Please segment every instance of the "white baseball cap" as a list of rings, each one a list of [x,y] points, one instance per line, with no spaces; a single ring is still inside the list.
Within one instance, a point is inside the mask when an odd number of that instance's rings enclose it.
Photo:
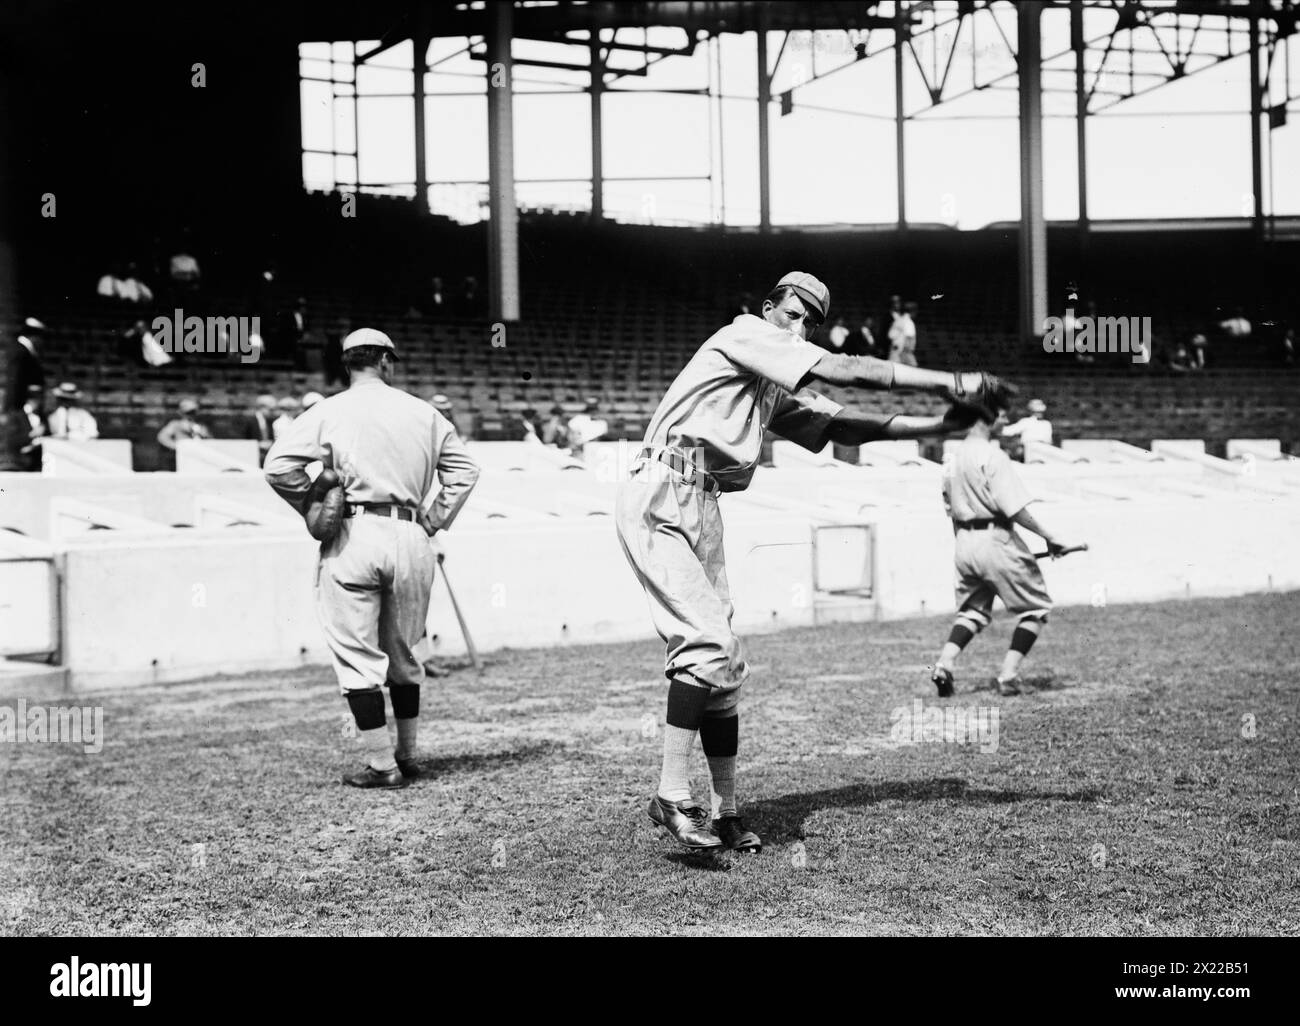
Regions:
[[[374,346],[390,350],[394,359],[399,359],[395,345],[387,334],[376,329],[368,328],[362,328],[354,331],[345,337],[342,343],[342,351],[346,352],[352,349],[364,346]]]

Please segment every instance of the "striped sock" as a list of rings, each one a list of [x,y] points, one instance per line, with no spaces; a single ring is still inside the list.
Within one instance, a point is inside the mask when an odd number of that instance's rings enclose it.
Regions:
[[[713,818],[737,814],[736,792],[736,770],[738,746],[738,715],[733,714],[725,717],[706,717],[702,723],[700,733],[702,746],[707,759],[710,773]]]
[[[696,736],[699,731],[709,693],[708,687],[673,678],[669,688],[661,776],[658,793],[661,797],[674,803],[692,798],[689,783],[690,759]]]

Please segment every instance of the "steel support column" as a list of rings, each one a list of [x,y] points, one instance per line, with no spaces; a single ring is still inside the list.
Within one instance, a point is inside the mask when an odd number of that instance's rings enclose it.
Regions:
[[[894,33],[894,74],[895,102],[897,227],[901,231],[907,229],[906,202],[905,123],[904,92],[904,49],[908,24],[905,3],[898,1]]]
[[[1047,310],[1047,278],[1046,227],[1043,205],[1043,141],[1041,63],[1041,0],[1030,0],[1018,6],[1017,23],[1018,45],[1021,212],[1019,237],[1020,331],[1022,342],[1040,338],[1045,329]]]
[[[590,43],[591,155],[591,218],[597,222],[603,220],[603,133],[602,105],[604,89],[604,65],[600,52],[600,41],[598,33],[593,30]]]
[[[416,210],[422,214],[430,213],[429,185],[428,180],[425,93],[425,82],[428,69],[427,58],[431,34],[427,7],[422,6],[417,17],[416,28],[412,38],[413,46],[413,80],[415,168]],[[360,175],[358,166],[358,181]]]
[[[1252,231],[1257,240],[1263,236],[1263,181],[1262,140],[1263,92],[1261,84],[1260,37],[1260,0],[1252,0],[1248,22],[1250,39],[1249,57],[1251,134],[1250,139],[1251,159],[1252,215]]]
[[[518,226],[513,153],[513,66],[512,62],[513,2],[489,3],[490,14],[486,63],[489,139],[489,315],[494,321],[517,321],[520,316],[520,295],[518,245]]]
[[[768,62],[766,19],[760,7],[757,16],[758,21],[757,40],[758,104],[759,191],[759,226],[761,232],[769,232],[771,228],[770,191],[769,111],[771,98],[771,79]]]
[[[1086,240],[1089,224],[1088,201],[1087,136],[1088,99],[1085,78],[1085,64],[1086,46],[1083,31],[1083,9],[1082,0],[1071,0],[1070,10],[1071,26],[1071,45],[1075,55],[1076,129],[1077,161],[1078,222],[1081,238]]]

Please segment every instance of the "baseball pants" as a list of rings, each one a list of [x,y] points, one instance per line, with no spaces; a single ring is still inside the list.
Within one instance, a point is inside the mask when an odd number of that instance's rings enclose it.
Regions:
[[[686,680],[711,688],[707,709],[714,714],[736,706],[740,687],[749,675],[740,640],[730,627],[734,609],[728,587],[723,546],[723,526],[717,499],[660,464],[644,463],[619,487],[615,513],[617,533],[625,555],[647,595],[655,628],[666,645],[666,677]]]
[[[388,683],[422,684],[425,676],[421,659],[413,651],[424,634],[436,562],[427,534],[417,523],[368,514],[343,519],[339,534],[320,554],[316,585],[317,612],[326,636],[341,691],[368,689]]]
[[[959,613],[983,627],[990,622],[994,597],[1000,598],[1009,612],[1021,617],[1046,618],[1052,606],[1038,562],[1018,534],[1011,528],[993,527],[985,530],[957,530],[955,541],[957,580],[955,597]]]

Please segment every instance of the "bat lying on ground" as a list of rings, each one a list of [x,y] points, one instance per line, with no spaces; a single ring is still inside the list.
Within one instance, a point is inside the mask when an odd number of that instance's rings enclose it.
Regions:
[[[1084,544],[1069,546],[1054,553],[1050,551],[1046,551],[1037,553],[1033,553],[1034,558],[1040,560],[1044,558],[1057,558],[1071,553],[1088,550],[1088,546],[1085,542]]]

